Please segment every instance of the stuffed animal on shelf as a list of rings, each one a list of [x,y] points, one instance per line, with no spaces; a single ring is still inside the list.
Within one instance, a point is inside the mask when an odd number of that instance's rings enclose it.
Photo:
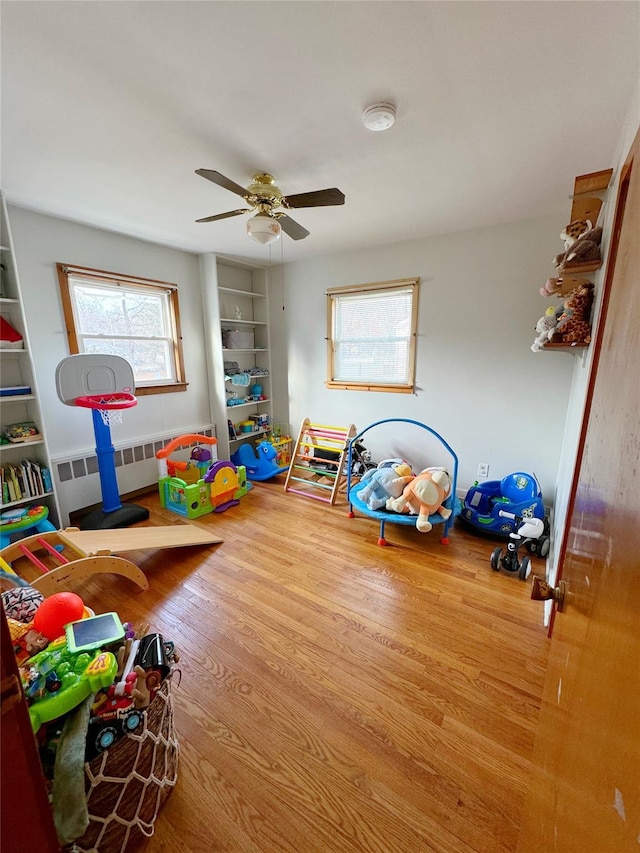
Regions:
[[[398,464],[388,465],[381,463],[377,468],[366,471],[361,480],[362,488],[358,490],[358,497],[371,510],[376,510],[384,507],[388,499],[400,497],[404,488],[413,476],[410,466],[404,462],[399,462]]]
[[[548,341],[550,341],[554,331],[559,321],[560,316],[564,310],[562,304],[557,307],[549,307],[543,316],[537,322],[535,328],[537,335],[531,347],[532,352],[540,351]]]
[[[540,289],[540,294],[545,297],[547,297],[560,294],[562,289],[563,279],[555,277],[550,277]]]
[[[566,245],[569,240],[565,240],[565,251],[554,258],[554,265],[559,272],[570,270],[572,266],[578,265],[592,261],[599,261],[601,258],[601,252],[600,245],[602,237],[602,227],[597,227],[582,231],[580,235],[570,243],[568,247]]]
[[[569,293],[562,304],[563,312],[559,317],[557,325],[553,330],[550,339],[552,343],[564,343],[568,344],[589,343],[591,339],[590,315],[593,299],[594,286],[592,282],[584,282]]]
[[[386,503],[387,510],[403,513],[417,514],[416,527],[420,532],[428,532],[433,528],[428,516],[438,513],[445,520],[451,516],[452,510],[442,505],[451,492],[451,479],[446,469],[442,467],[432,467],[423,470],[406,485],[400,498],[389,498]]]
[[[573,221],[563,228],[560,235],[561,240],[564,242],[565,250],[567,250],[583,237],[586,232],[590,231],[593,227],[592,221],[587,219],[578,219]]]

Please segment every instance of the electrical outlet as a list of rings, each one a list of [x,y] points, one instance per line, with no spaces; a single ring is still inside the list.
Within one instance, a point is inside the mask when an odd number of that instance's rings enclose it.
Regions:
[[[477,473],[479,477],[488,477],[489,471],[489,463],[478,463],[478,469]]]

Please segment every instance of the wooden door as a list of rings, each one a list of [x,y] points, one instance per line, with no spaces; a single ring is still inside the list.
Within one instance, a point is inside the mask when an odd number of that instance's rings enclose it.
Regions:
[[[567,590],[563,611],[556,614],[550,657],[534,755],[535,769],[518,846],[518,853],[622,853],[640,850],[640,132],[622,171],[606,281],[602,320],[595,343],[596,353],[569,510],[566,539],[559,569]]]
[[[0,768],[0,789],[1,805],[0,828],[0,850],[13,853],[56,853],[60,850],[45,788],[45,784],[25,701],[23,695],[8,627],[2,606],[0,604],[0,648],[2,695],[0,734],[1,755]]]

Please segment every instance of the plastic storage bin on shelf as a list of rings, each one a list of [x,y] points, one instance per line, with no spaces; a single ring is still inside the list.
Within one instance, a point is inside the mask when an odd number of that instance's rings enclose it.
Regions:
[[[253,331],[227,330],[223,330],[223,344],[226,349],[253,349],[255,344],[255,336]]]

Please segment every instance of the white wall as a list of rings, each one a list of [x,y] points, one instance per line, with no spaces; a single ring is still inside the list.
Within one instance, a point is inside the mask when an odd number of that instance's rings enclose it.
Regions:
[[[55,263],[60,262],[173,282],[179,286],[179,303],[188,390],[180,393],[140,396],[136,407],[125,412],[122,425],[111,428],[115,447],[125,443],[137,443],[168,435],[177,435],[211,423],[204,338],[198,256],[60,219],[9,206],[9,215],[33,354],[38,391],[45,421],[50,452],[53,460],[93,452],[95,445],[91,416],[87,410],[65,406],[59,401],[55,386],[55,371],[58,363],[69,354]],[[100,502],[101,497],[98,477],[84,478],[73,506],[60,500],[64,523],[69,510]],[[128,479],[128,465],[117,471],[120,492],[124,493],[142,485]]]
[[[285,265],[283,302],[287,318],[290,422],[296,428],[305,416],[318,423],[344,425],[354,422],[359,430],[380,419],[399,416],[429,424],[447,440],[460,458],[458,489],[464,491],[477,479],[478,462],[490,463],[489,479],[497,479],[519,469],[537,474],[547,503],[552,503],[575,358],[576,354],[564,351],[531,352],[535,323],[550,304],[538,291],[553,271],[552,258],[563,248],[559,236],[567,215],[560,212],[557,216],[382,247],[372,250],[338,254]],[[415,395],[329,390],[324,387],[326,367],[326,288],[352,284],[412,277],[421,278]],[[378,457],[398,454],[371,446]],[[411,460],[410,448],[403,449],[404,455]],[[570,193],[573,175],[567,180]]]

